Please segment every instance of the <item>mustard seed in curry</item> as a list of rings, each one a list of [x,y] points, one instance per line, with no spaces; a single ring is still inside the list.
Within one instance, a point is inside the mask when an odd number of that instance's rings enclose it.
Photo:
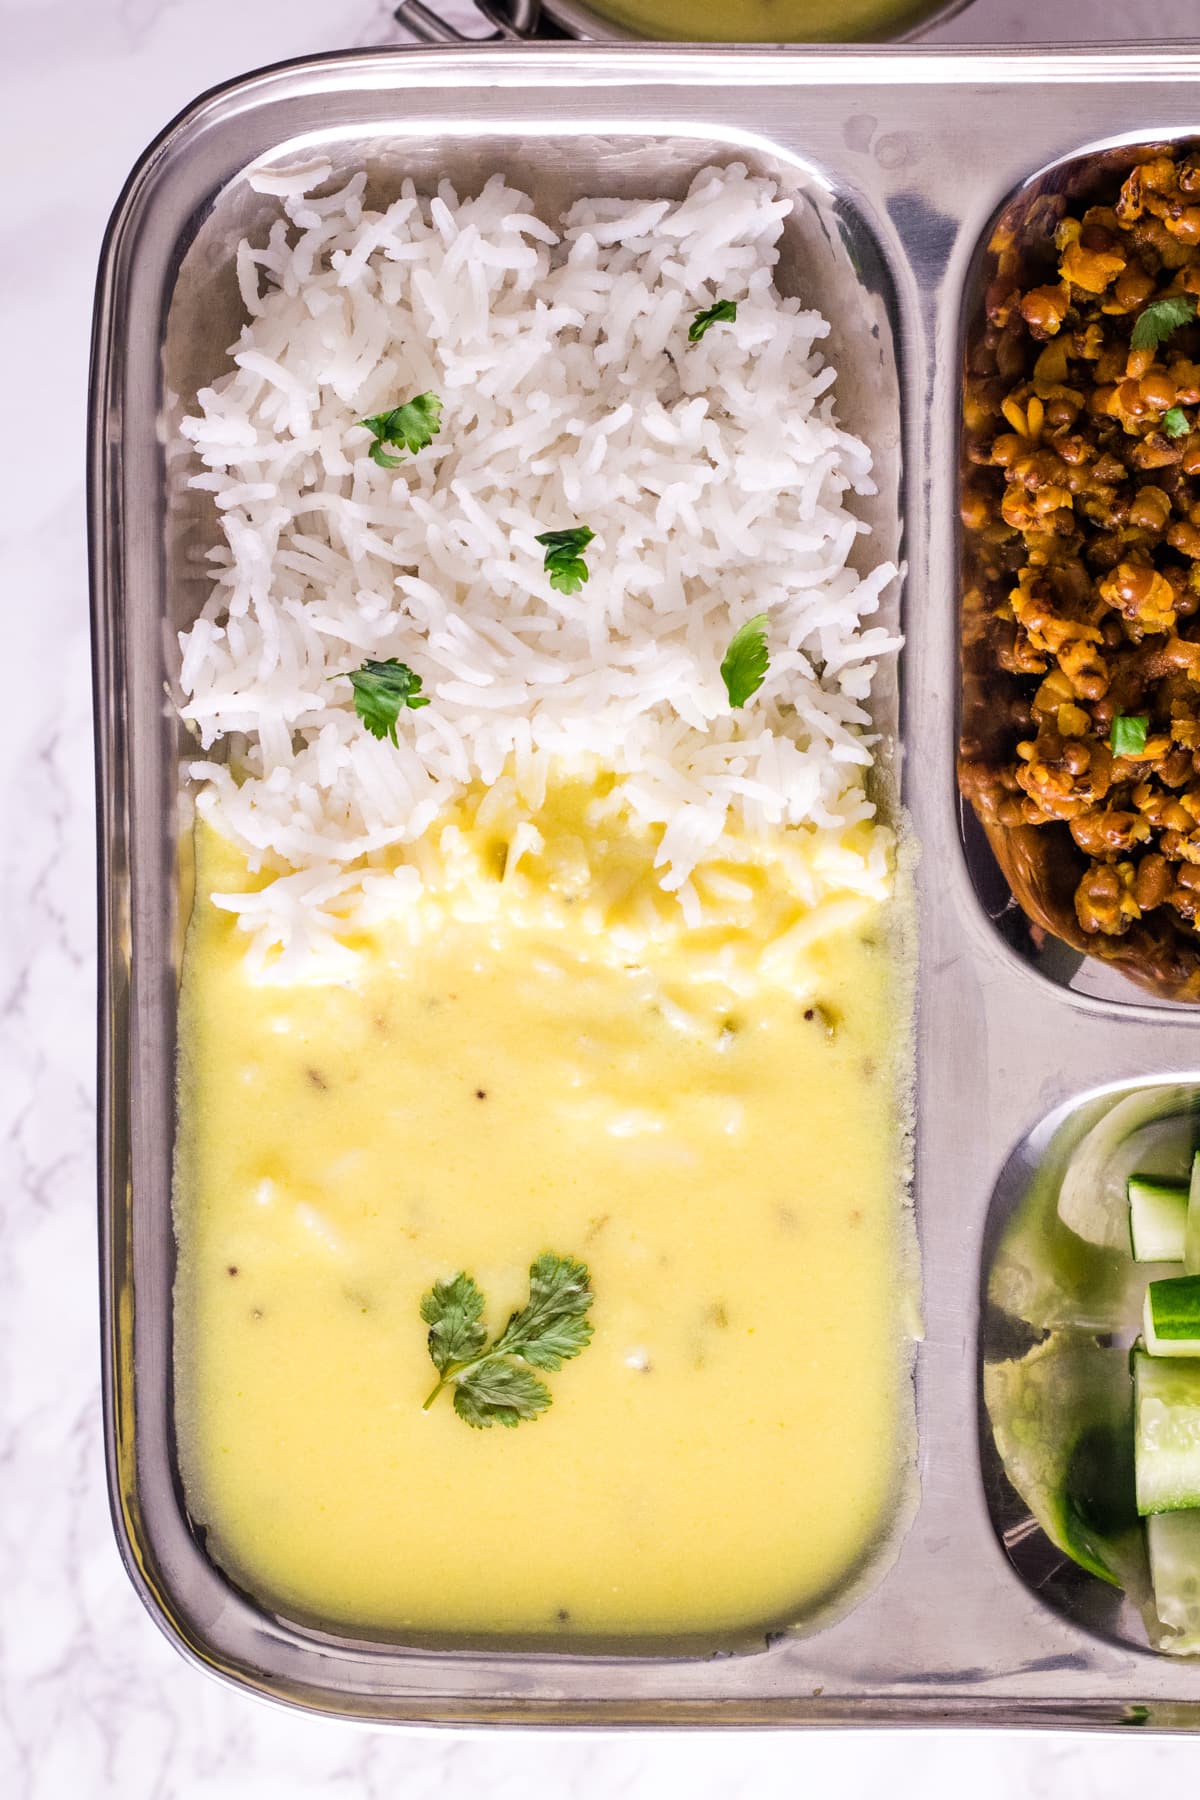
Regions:
[[[959,777],[1019,902],[1034,923],[1167,995],[1200,1002],[1200,321],[1200,155],[1163,151],[1116,172],[1110,162],[1084,202],[1060,192],[1011,208],[995,229],[982,326],[968,347],[964,387],[964,708]]]

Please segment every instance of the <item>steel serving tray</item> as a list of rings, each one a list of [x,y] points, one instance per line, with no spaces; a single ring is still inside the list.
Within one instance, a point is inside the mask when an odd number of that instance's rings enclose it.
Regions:
[[[144,155],[115,210],[99,274],[93,367],[90,494],[101,859],[100,1154],[104,1384],[109,1481],[117,1535],[132,1579],[159,1625],[196,1663],[266,1696],[349,1717],[449,1723],[1145,1725],[1200,1730],[1200,1664],[1157,1656],[1081,1609],[1040,1598],[1037,1580],[1003,1546],[1032,1527],[978,1447],[979,1294],[985,1239],[1079,1099],[1149,1078],[1200,1082],[1200,1013],[1064,985],[1007,943],[982,901],[956,798],[958,382],[962,340],[989,220],[1020,185],[1091,148],[1200,134],[1200,55],[673,49],[552,45],[376,52],[300,62],[253,76],[198,101]],[[906,647],[900,669],[903,794],[920,844],[917,1205],[927,1334],[916,1364],[920,1500],[894,1565],[852,1611],[812,1636],[781,1635],[736,1655],[512,1653],[465,1643],[434,1649],[327,1636],[266,1613],[236,1591],[207,1557],[184,1512],[171,1443],[171,1180],[176,976],[187,877],[179,853],[178,728],[169,699],[177,625],[194,613],[203,584],[191,554],[196,521],[170,422],[233,333],[232,245],[264,204],[237,178],[250,162],[319,148],[338,165],[366,160],[376,182],[447,173],[469,185],[499,166],[549,203],[582,191],[671,192],[705,161],[746,157],[810,198],[797,239],[807,292],[833,316],[842,414],[852,429],[879,436],[884,480],[875,518],[885,550],[904,521]]]

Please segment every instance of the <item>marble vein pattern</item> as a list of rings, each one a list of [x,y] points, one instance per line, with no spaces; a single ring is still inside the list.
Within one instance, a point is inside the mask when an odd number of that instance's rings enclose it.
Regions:
[[[474,1793],[500,1800],[680,1793],[711,1800],[835,1791],[845,1800],[878,1793],[1081,1800],[1194,1782],[1200,1751],[1188,1743],[1042,1736],[884,1735],[509,1734],[502,1737],[368,1730],[282,1713],[209,1681],[186,1666],[144,1615],[120,1567],[107,1516],[100,1434],[94,1204],[94,852],[83,458],[91,286],[104,222],[131,163],[152,134],[200,89],[265,62],[309,51],[397,41],[386,0],[0,0],[0,125],[5,151],[0,203],[0,312],[5,350],[0,538],[7,694],[0,716],[0,1139],[5,1154],[0,1202],[0,1793],[7,1800],[361,1800],[431,1800]],[[1197,28],[1196,0],[983,0],[946,35],[972,41],[1068,40],[1082,28],[1112,38],[1181,38]]]

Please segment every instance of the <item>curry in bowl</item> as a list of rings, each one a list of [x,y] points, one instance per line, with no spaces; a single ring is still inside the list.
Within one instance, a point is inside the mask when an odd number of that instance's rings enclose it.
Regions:
[[[1015,896],[1033,923],[1165,997],[1200,1000],[1200,625],[1200,157],[1166,150],[1122,167],[1109,157],[1084,191],[1047,194],[1009,208],[993,234],[984,324],[968,343],[963,405],[964,697],[958,776]]]

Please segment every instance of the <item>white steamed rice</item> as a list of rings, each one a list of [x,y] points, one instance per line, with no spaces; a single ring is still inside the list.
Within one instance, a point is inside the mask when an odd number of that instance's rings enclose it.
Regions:
[[[801,824],[832,846],[872,813],[862,782],[871,755],[866,705],[877,658],[898,644],[880,628],[859,629],[897,572],[887,563],[859,575],[847,563],[862,525],[843,501],[873,491],[869,449],[835,422],[832,370],[815,350],[828,325],[772,284],[788,199],[740,166],[700,173],[683,202],[586,199],[552,222],[499,176],[462,201],[448,184],[424,198],[408,182],[385,212],[364,207],[365,175],[318,199],[330,169],[320,164],[251,178],[283,206],[264,243],[240,245],[236,270],[248,317],[226,373],[182,425],[205,469],[192,482],[212,494],[221,526],[210,602],[181,640],[183,709],[207,754],[189,768],[215,821],[272,879],[254,899],[234,899],[260,957],[274,945],[294,954],[330,930],[408,903],[421,878],[397,848],[418,841],[471,783],[493,784],[507,768],[533,817],[553,759],[596,759],[619,774],[632,823],[663,829],[657,867],[691,920],[699,910],[692,878],[733,823],[750,835]],[[430,706],[400,715],[398,748],[367,734],[337,673],[393,655],[420,673]],[[444,401],[440,435],[391,473],[369,460],[370,435],[355,422],[430,389]],[[737,626],[767,611],[771,664],[764,688],[732,714],[718,667]],[[569,597],[550,587],[535,534],[576,524],[592,528],[588,585]],[[720,297],[737,301],[737,319],[688,344],[690,318]],[[882,842],[862,861],[861,886],[883,891],[887,858]]]

